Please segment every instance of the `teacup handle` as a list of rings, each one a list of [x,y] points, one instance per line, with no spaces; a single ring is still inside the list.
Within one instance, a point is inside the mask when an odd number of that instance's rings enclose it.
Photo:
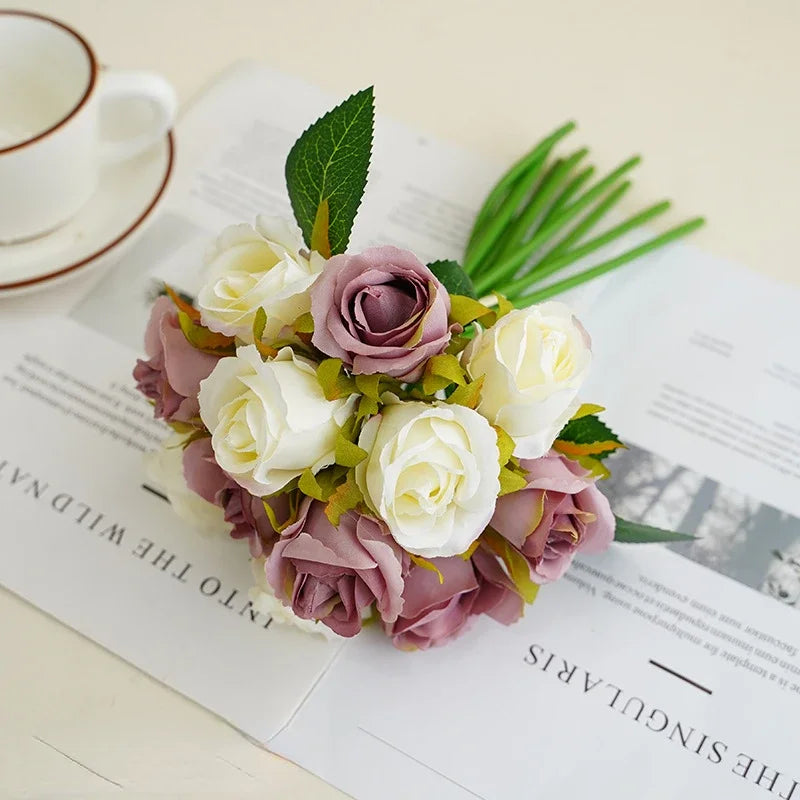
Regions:
[[[104,113],[103,106],[126,100],[143,100],[149,102],[154,112],[154,120],[152,129],[130,138],[112,141],[100,141],[100,155],[102,163],[110,163],[122,161],[132,158],[150,147],[164,137],[174,123],[177,109],[177,98],[174,90],[167,80],[157,74],[143,71],[111,70],[103,74],[100,87],[101,115]]]

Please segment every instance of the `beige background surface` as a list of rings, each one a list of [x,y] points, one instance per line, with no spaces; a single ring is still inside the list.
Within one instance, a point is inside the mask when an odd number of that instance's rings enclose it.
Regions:
[[[800,282],[797,255],[800,165],[800,4],[795,0],[673,0],[669,3],[626,0],[503,0],[302,1],[276,0],[17,0],[15,5],[58,16],[83,31],[109,65],[155,69],[170,78],[185,102],[224,66],[242,57],[255,57],[342,94],[374,82],[381,111],[431,132],[500,158],[512,158],[545,130],[574,117],[582,128],[572,141],[590,144],[598,167],[610,167],[635,151],[646,155],[627,206],[648,204],[665,196],[677,201],[674,216],[705,213],[711,223],[694,240],[700,246],[787,281]],[[253,746],[223,722],[10,595],[0,591],[0,797],[93,797],[128,793],[148,797],[244,796],[322,799],[344,797],[307,774]],[[41,295],[40,303],[56,308],[82,287],[77,285]],[[671,301],[680,302],[680,285]]]

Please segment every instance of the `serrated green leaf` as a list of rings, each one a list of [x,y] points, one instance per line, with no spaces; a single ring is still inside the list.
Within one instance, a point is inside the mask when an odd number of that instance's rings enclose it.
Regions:
[[[326,200],[328,205],[328,240],[331,254],[342,253],[346,250],[353,224],[365,189],[371,154],[374,123],[374,90],[370,87],[356,93],[311,125],[294,144],[287,158],[285,171],[288,191],[294,214],[308,245],[312,246],[313,232],[320,205]]]
[[[586,415],[570,420],[560,432],[554,444],[554,448],[568,457],[576,459],[585,456],[591,456],[598,460],[602,460],[615,450],[626,447],[614,432],[594,414],[590,413]]]
[[[666,530],[655,527],[629,521],[615,515],[616,525],[614,541],[625,543],[650,543],[667,542],[690,541],[696,538],[690,535]]]
[[[428,267],[431,271],[450,294],[465,296],[472,298],[477,298],[474,287],[470,278],[459,263],[453,260],[439,260],[428,264]]]

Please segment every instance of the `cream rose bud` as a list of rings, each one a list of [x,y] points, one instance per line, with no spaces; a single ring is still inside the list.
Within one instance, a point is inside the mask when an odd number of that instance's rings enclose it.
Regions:
[[[203,324],[212,330],[230,336],[236,336],[248,343],[253,341],[252,331],[254,319],[258,309],[262,307],[268,316],[263,339],[274,340],[284,326],[292,323],[311,308],[308,289],[323,269],[324,259],[316,252],[302,254],[303,242],[300,230],[282,219],[259,216],[254,227],[247,224],[232,225],[224,230],[208,254],[206,282],[196,298]]]
[[[444,403],[403,402],[385,407],[380,415],[371,418],[363,427],[358,443],[370,455],[356,467],[356,480],[369,506],[384,520],[396,542],[411,553],[428,558],[462,554],[479,537],[492,516],[499,490],[499,455],[496,433],[483,417],[466,407]]]
[[[258,497],[274,493],[309,467],[314,473],[333,463],[336,438],[340,426],[352,412],[356,397],[331,401],[326,400],[311,363],[295,355],[289,347],[282,348],[274,359],[265,362],[253,344],[238,348],[237,356],[222,358],[208,377],[201,382],[199,395],[200,417],[212,435],[212,447],[219,466],[244,488]]]
[[[586,376],[591,360],[590,340],[584,329],[565,304],[551,301],[525,309],[511,311],[488,330],[479,332],[462,355],[462,363],[473,380],[485,375],[478,412],[511,435],[515,444],[514,455],[523,458],[539,458],[548,452],[559,432],[579,406],[577,394]]]

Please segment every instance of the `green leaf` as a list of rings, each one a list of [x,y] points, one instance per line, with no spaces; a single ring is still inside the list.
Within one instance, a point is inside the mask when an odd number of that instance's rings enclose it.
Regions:
[[[500,483],[500,491],[498,496],[503,496],[527,488],[528,482],[524,476],[504,465],[500,469],[499,479]]]
[[[458,386],[447,398],[447,402],[468,407],[474,410],[480,402],[481,392],[485,378],[482,374],[477,380],[463,386]]]
[[[422,384],[423,392],[428,395],[432,395],[454,383],[462,387],[467,382],[465,373],[456,355],[440,354],[432,357],[427,362]]]
[[[342,515],[355,508],[363,501],[363,496],[355,481],[353,470],[349,470],[346,481],[338,486],[331,496],[325,510],[326,515],[333,526],[337,527]]]
[[[475,299],[466,296],[451,294],[451,304],[450,321],[465,326],[478,319],[486,328],[495,323],[496,317],[495,312]]]
[[[178,309],[186,314],[192,322],[199,323],[201,317],[199,310],[194,308],[186,299],[172,289],[168,284],[164,284],[164,293],[171,299]]]
[[[314,499],[321,501],[325,500],[325,494],[323,489],[309,467],[301,475],[299,480],[298,487],[302,493]]]
[[[309,334],[314,332],[314,325],[313,318],[310,312],[306,312],[296,319],[294,323],[294,328],[297,333],[304,333]]]
[[[378,401],[370,397],[365,394],[360,397],[356,415],[356,421],[359,421],[367,417],[377,414],[379,410],[379,405]]]
[[[596,404],[588,403],[583,403],[576,412],[572,415],[571,420],[576,420],[589,415],[602,413],[605,409],[604,407]]]
[[[477,299],[474,287],[470,278],[458,262],[451,260],[439,260],[428,264],[429,269],[443,285],[449,294],[461,295]]]
[[[324,212],[319,211],[321,205],[327,202],[327,237],[331,254],[342,253],[346,250],[353,224],[365,189],[371,154],[374,125],[374,107],[373,88],[369,87],[353,95],[314,123],[305,131],[293,146],[287,158],[285,171],[288,191],[294,213],[307,245],[312,246],[315,221],[318,229],[317,239],[321,241]]]
[[[380,394],[380,387],[381,375],[378,373],[368,375],[360,374],[354,376],[356,387],[361,394],[372,400],[378,401]]]
[[[499,462],[501,467],[505,466],[512,457],[515,445],[511,436],[501,427],[494,425],[493,428],[497,435],[499,455]]]
[[[253,334],[254,340],[258,341],[262,339],[264,330],[265,330],[267,319],[266,311],[263,307],[259,307],[256,312],[253,323]]]
[[[596,459],[601,460],[617,449],[626,447],[613,431],[593,413],[571,419],[560,432],[554,445],[555,449],[567,456],[575,459],[585,456],[591,456]]]
[[[319,204],[316,214],[312,230],[310,246],[312,250],[319,252],[323,257],[327,259],[331,257],[331,250],[329,238],[329,203],[326,197]]]
[[[501,558],[504,563],[509,576],[514,584],[521,597],[528,603],[534,602],[540,586],[531,579],[530,566],[526,558],[493,528],[489,527],[484,532],[481,538],[486,545],[497,555]]]
[[[626,520],[615,515],[616,524],[615,541],[623,543],[646,543],[673,542],[694,540],[696,537],[686,534],[666,530]]]
[[[494,292],[498,307],[496,314],[498,319],[499,319],[506,315],[515,309],[514,304],[507,299],[502,293]]]
[[[348,468],[354,467],[363,461],[369,455],[366,451],[350,440],[341,432],[337,436],[335,447],[335,463]]]
[[[268,359],[274,358],[278,354],[278,349],[267,344],[262,341],[263,334],[267,323],[267,317],[265,309],[259,306],[254,317],[252,332],[254,344],[263,358]]]
[[[235,354],[235,342],[233,338],[212,331],[193,321],[185,311],[178,310],[178,319],[181,329],[188,342],[194,347],[199,350],[217,355]]]
[[[356,392],[355,381],[344,373],[342,360],[334,357],[322,360],[317,368],[317,378],[327,400],[333,400],[348,396]]]
[[[440,570],[430,561],[420,556],[409,553],[410,559],[414,564],[423,569],[433,572],[437,574],[439,583],[440,585],[444,583],[444,577]]]

